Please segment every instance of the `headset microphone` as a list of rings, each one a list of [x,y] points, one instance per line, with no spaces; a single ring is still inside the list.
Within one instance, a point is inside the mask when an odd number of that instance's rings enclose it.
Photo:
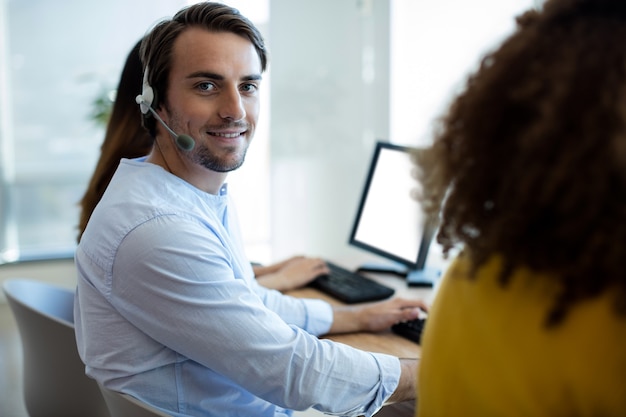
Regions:
[[[154,99],[154,91],[147,81],[148,71],[147,67],[144,73],[142,93],[136,97],[136,103],[140,105],[140,110],[144,115],[150,112],[166,129],[174,138],[178,148],[183,151],[191,151],[195,145],[195,141],[191,136],[183,134],[179,135],[172,130],[161,118],[152,107],[152,103]]]
[[[152,114],[167,130],[175,139],[175,142],[179,149],[183,151],[191,151],[195,146],[195,140],[191,136],[184,134],[178,134],[173,131],[162,119],[156,112],[155,110],[148,106],[148,109]],[[143,107],[145,104],[142,95],[136,96],[136,102]]]

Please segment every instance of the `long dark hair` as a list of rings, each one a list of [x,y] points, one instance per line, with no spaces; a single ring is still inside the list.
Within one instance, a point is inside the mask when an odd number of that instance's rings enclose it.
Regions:
[[[139,53],[141,41],[138,41],[128,55],[119,82],[115,99],[103,142],[99,159],[86,191],[80,202],[81,210],[78,229],[78,241],[79,240],[95,207],[100,200],[114,173],[121,158],[132,158],[147,155],[151,149],[153,140],[141,124],[142,115],[139,108],[135,101],[135,97],[141,92],[142,84],[142,66]]]

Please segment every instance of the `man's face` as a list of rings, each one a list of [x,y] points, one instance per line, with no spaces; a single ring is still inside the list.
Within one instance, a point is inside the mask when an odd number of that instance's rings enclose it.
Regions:
[[[226,172],[236,169],[243,163],[247,149],[253,137],[259,113],[259,89],[261,81],[261,62],[253,44],[243,37],[227,32],[212,32],[199,28],[189,28],[180,35],[174,44],[171,69],[166,100],[160,112],[163,118],[177,134],[189,134],[196,142],[195,148],[186,155],[194,163],[215,172]]]

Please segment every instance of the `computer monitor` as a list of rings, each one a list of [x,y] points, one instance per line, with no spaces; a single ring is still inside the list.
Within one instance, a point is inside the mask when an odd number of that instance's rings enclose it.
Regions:
[[[406,277],[407,285],[431,287],[440,272],[425,267],[428,252],[435,229],[433,222],[427,220],[420,207],[419,203],[412,195],[419,185],[417,181],[411,174],[413,167],[410,147],[378,141],[370,164],[349,241],[351,245],[387,259],[389,264],[364,264],[358,269],[363,271],[393,273]]]

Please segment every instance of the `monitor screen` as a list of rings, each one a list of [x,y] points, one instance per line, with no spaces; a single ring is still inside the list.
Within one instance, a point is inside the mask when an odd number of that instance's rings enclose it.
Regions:
[[[418,202],[412,195],[420,185],[411,173],[414,167],[410,156],[412,148],[379,141],[376,145],[373,157],[371,161],[349,241],[350,244],[392,261],[388,267],[374,268],[375,270],[405,274],[423,270],[434,229],[426,220]],[[372,269],[372,267],[364,267],[363,269]]]

